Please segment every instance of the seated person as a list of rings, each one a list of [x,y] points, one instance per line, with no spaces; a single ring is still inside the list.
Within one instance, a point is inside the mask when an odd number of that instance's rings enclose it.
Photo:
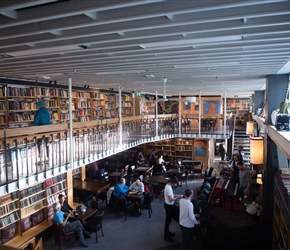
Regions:
[[[138,166],[146,164],[145,163],[145,159],[143,155],[142,150],[139,150],[135,159],[136,165]]]
[[[119,197],[126,194],[127,192],[128,194],[129,188],[125,185],[126,181],[124,178],[120,178],[119,183],[116,185],[112,194],[115,197]]]
[[[99,176],[99,168],[97,162],[92,162],[94,163],[89,164],[88,169],[88,173],[89,175],[88,174],[89,179],[100,179]]]
[[[136,181],[132,183],[130,187],[129,188],[130,190],[135,191],[142,193],[144,192],[144,184],[139,180],[141,179],[136,179]]]
[[[74,210],[68,203],[65,199],[65,196],[63,194],[59,194],[58,198],[59,200],[59,202],[61,206],[61,211],[65,213],[69,213],[74,211]]]
[[[65,212],[61,211],[61,204],[58,202],[56,202],[54,209],[55,210],[53,218],[53,221],[60,224],[63,228],[65,232],[69,232],[74,231],[77,235],[80,241],[81,246],[86,247],[88,247],[84,239],[84,232],[83,234],[84,228],[79,220],[73,222],[69,222],[68,219],[72,212],[71,211],[65,219],[64,213]]]

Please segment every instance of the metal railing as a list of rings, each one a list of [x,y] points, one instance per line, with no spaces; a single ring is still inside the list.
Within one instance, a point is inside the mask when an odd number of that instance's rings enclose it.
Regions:
[[[0,196],[4,194],[44,180],[51,177],[67,171],[104,158],[144,143],[176,137],[185,138],[218,138],[225,139],[231,136],[233,129],[233,118],[227,119],[226,134],[221,122],[213,127],[206,127],[199,129],[194,122],[188,122],[188,117],[180,119],[182,122],[181,133],[179,133],[179,125],[176,117],[166,116],[158,118],[158,124],[154,117],[132,117],[123,119],[121,130],[117,119],[77,123],[73,124],[73,136],[71,145],[70,140],[68,124],[52,125],[37,127],[31,127],[23,129],[9,129],[0,131],[1,138],[0,161]],[[70,161],[71,146],[73,154],[73,161]]]

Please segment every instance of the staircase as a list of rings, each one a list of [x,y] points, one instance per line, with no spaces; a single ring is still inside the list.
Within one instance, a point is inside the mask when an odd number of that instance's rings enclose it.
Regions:
[[[245,165],[250,165],[250,139],[249,135],[246,134],[246,129],[244,128],[237,128],[235,129],[234,142],[234,149],[237,149],[239,145],[240,146],[243,146],[242,154]]]

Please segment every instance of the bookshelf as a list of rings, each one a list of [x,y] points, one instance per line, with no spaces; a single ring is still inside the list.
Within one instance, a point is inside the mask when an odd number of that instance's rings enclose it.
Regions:
[[[7,111],[6,94],[6,85],[0,85],[0,129],[5,129],[7,124]]]
[[[45,198],[45,191],[43,188],[43,184],[41,183],[42,184],[37,184],[37,185],[26,188],[19,191],[19,196],[20,218],[24,218],[46,207]]]
[[[178,138],[177,140],[176,138],[175,149],[175,156],[176,158],[189,159],[193,159],[193,141],[192,139],[188,139]]]
[[[8,128],[21,127],[26,127],[31,125],[34,119],[34,115],[36,110],[35,101],[36,103],[36,88],[34,87],[21,86],[17,85],[17,87],[8,85],[7,88],[7,92],[8,116]]]
[[[103,119],[105,116],[105,94],[100,92],[92,92],[92,120],[94,120]]]
[[[77,105],[78,119],[79,122],[90,121],[92,116],[92,102],[91,93],[89,92],[81,91],[76,92],[78,93]]]
[[[133,100],[132,95],[128,95],[126,94],[127,95],[122,95],[121,100],[121,107],[122,117],[132,116],[133,114]],[[116,95],[116,112],[119,113],[119,95]]]
[[[36,89],[36,96],[37,94],[36,100],[37,102],[40,101],[44,102],[46,108],[50,114],[51,124],[58,124],[60,120],[59,115],[59,90],[58,88],[38,87]]]
[[[20,219],[19,214],[19,206],[18,204],[19,200],[17,196],[17,192],[13,192],[13,193],[8,194],[1,197],[0,200],[0,229],[1,229],[19,220]]]
[[[156,111],[155,109],[156,103],[154,99],[154,97],[150,96],[147,97],[147,99],[143,96],[141,96],[140,99],[140,115],[154,115]]]
[[[105,95],[105,118],[111,119],[109,118],[115,118],[116,116],[116,96],[115,94],[107,93]]]
[[[45,182],[46,188],[46,195],[47,205],[49,205],[54,204],[57,200],[58,202],[58,195],[61,194],[65,194],[63,195],[67,196],[67,185],[66,174],[62,174],[55,177],[47,179]]]
[[[60,123],[68,123],[69,121],[69,110],[70,106],[69,105],[69,91],[65,89],[60,89],[59,92],[60,113]],[[76,122],[77,120],[78,122],[78,117],[76,109],[76,100],[77,94],[74,90],[74,92],[72,92],[72,105],[71,103],[72,111],[72,121]]]

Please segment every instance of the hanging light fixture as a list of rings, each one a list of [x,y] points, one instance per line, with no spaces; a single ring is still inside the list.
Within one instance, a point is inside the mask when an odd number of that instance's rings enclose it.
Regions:
[[[264,156],[264,141],[263,137],[251,137],[250,140],[250,163],[253,165],[261,165],[263,164]]]
[[[246,128],[246,134],[249,135],[253,136],[254,134],[254,122],[252,121],[247,121]]]

